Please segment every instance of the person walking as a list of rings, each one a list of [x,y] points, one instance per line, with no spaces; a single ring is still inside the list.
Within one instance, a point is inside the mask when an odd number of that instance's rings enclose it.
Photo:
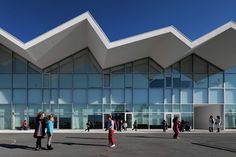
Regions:
[[[113,122],[112,117],[110,114],[108,117],[108,123],[107,127],[108,131],[108,139],[109,143],[108,146],[111,147],[115,147],[114,132],[114,120]]]
[[[162,126],[163,132],[166,132],[167,128],[168,128],[166,120],[163,120],[162,122]]]
[[[214,124],[215,123],[212,115],[209,117],[209,132],[213,132]]]
[[[173,138],[175,139],[179,139],[179,128],[180,124],[179,117],[174,117],[173,122],[174,125],[173,126],[174,135]]]
[[[217,127],[217,132],[220,132],[220,128],[221,122],[220,116],[218,115],[215,121],[216,129]]]
[[[138,127],[137,122],[137,120],[135,120],[133,125],[133,129],[131,129],[137,131],[137,125]]]
[[[92,124],[89,120],[86,124],[87,128],[84,130],[89,132],[92,126]]]
[[[45,113],[43,112],[39,112],[36,118],[36,125],[34,133],[34,138],[38,139],[36,141],[36,146],[35,150],[40,150],[42,149],[41,144],[42,137],[43,139],[45,135]]]
[[[123,126],[124,131],[128,131],[127,130],[128,125],[126,121],[124,121]]]
[[[25,119],[22,123],[22,128],[23,130],[27,130],[27,123]]]
[[[53,150],[53,147],[51,145],[53,136],[54,128],[54,119],[53,115],[49,115],[48,117],[47,128],[47,136],[48,134],[47,146],[48,150]]]

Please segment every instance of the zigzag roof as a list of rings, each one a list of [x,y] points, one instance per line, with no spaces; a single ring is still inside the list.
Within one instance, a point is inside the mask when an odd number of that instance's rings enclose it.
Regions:
[[[170,26],[130,37],[116,41],[110,42],[105,34],[93,18],[89,12],[85,12],[85,13],[33,39],[28,42],[24,43],[4,30],[0,28],[0,43],[41,68],[44,68],[84,48],[88,47],[95,57],[102,68],[106,68],[138,59],[146,57],[151,57],[164,68],[176,62],[186,56],[195,53],[219,67],[219,68],[226,69],[236,65],[234,58],[236,58],[236,46],[235,42],[236,36],[236,24],[231,21],[207,34],[193,41],[192,41],[185,36],[173,26]]]

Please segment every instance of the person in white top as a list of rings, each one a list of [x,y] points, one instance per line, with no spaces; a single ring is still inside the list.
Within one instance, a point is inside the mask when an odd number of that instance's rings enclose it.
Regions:
[[[108,116],[108,120],[107,129],[109,130],[108,135],[108,139],[109,143],[108,146],[113,147],[115,147],[114,134],[114,121],[112,120],[112,116],[110,115]]]
[[[220,128],[221,122],[220,116],[217,116],[216,121],[215,119],[215,123],[217,130],[217,132],[220,132]]]
[[[209,117],[209,132],[213,132],[214,124],[215,123],[212,115]]]

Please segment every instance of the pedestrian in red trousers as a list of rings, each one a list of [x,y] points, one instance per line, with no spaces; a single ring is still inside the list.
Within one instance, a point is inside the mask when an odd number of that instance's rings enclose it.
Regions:
[[[180,124],[179,117],[174,117],[173,122],[174,126],[173,127],[174,134],[173,138],[175,139],[179,139],[179,128]]]
[[[112,116],[110,115],[108,116],[108,120],[107,129],[109,130],[108,135],[109,144],[107,145],[110,147],[115,147],[114,134],[114,121],[112,120]]]

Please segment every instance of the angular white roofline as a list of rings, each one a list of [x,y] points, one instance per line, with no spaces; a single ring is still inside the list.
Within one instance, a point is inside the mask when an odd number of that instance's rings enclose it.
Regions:
[[[15,37],[7,32],[0,28],[0,43],[17,53],[41,68],[44,68],[88,46],[102,68],[106,68],[145,57],[150,57],[157,61],[161,66],[166,67],[172,64],[182,58],[192,53],[192,52],[197,53],[198,48],[202,45],[206,46],[208,42],[227,31],[231,29],[236,30],[236,24],[232,21],[231,21],[207,34],[193,41],[192,41],[185,36],[173,26],[169,26],[164,28],[155,30],[112,42],[107,37],[100,27],[89,12],[86,12],[45,33],[25,43]],[[223,68],[227,68],[231,65],[228,66]],[[221,64],[219,68],[222,68]]]

